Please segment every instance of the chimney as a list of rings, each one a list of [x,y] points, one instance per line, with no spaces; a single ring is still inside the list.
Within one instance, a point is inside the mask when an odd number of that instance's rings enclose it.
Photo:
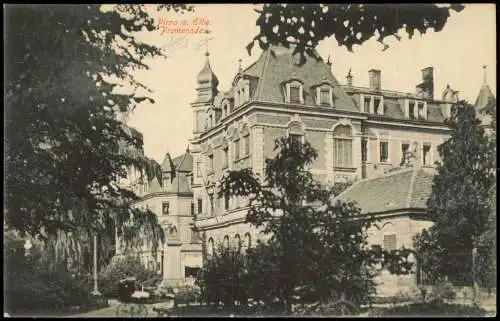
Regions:
[[[369,75],[369,85],[370,89],[377,90],[381,90],[381,71],[379,70],[372,69],[368,71]]]
[[[434,93],[433,72],[433,67],[427,67],[421,70],[422,74],[422,83],[419,85],[422,97],[429,99],[434,99]]]

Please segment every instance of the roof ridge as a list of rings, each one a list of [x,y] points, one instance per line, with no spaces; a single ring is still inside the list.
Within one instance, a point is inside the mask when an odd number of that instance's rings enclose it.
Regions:
[[[258,84],[257,92],[257,96],[255,99],[259,100],[262,95],[263,90],[264,86],[263,87],[264,77],[264,73],[265,73],[269,58],[272,45],[270,45],[267,50],[266,50],[262,53],[265,54],[262,70]]]

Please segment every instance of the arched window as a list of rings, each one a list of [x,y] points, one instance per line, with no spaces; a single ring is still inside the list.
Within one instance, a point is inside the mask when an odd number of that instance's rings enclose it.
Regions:
[[[297,80],[293,80],[289,82],[288,82],[285,87],[285,102],[290,103],[302,104],[304,103],[303,92],[303,86],[301,82]]]
[[[335,128],[334,133],[334,167],[353,167],[352,160],[352,131],[350,126],[346,125],[340,125]]]
[[[241,250],[242,243],[240,242],[242,242],[240,237],[239,234],[236,234],[235,237],[235,247],[238,252]]]
[[[288,135],[291,139],[293,149],[294,148],[300,148],[303,142],[303,135],[304,135],[302,127],[300,123],[294,122],[290,124],[288,131]]]
[[[242,156],[245,157],[250,155],[250,131],[249,131],[247,126],[245,125],[241,133],[243,148],[243,152]]]
[[[215,247],[214,246],[214,242],[213,238],[209,238],[207,244],[207,255],[210,256],[214,254]]]
[[[238,133],[234,133],[236,134],[233,137],[233,151],[234,161],[235,161],[239,160],[240,156],[240,139]]]
[[[251,237],[250,233],[246,233],[244,237],[244,243],[243,241],[244,249],[245,251],[251,248]]]
[[[223,241],[223,245],[225,249],[228,249],[229,247],[229,237],[226,235],[225,234]]]

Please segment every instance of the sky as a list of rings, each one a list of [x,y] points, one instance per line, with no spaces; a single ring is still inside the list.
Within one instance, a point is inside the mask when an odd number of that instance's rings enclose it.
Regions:
[[[193,128],[193,113],[190,105],[196,98],[196,76],[204,66],[207,37],[210,64],[219,81],[219,91],[227,91],[237,71],[240,58],[243,69],[259,57],[261,50],[255,46],[250,57],[245,48],[258,32],[255,22],[258,14],[253,10],[257,6],[250,4],[196,4],[194,13],[153,12],[154,18],[171,21],[194,20],[208,22],[209,35],[199,34],[186,34],[182,36],[163,33],[161,29],[150,32],[144,32],[138,35],[140,40],[166,49],[167,58],[157,58],[146,60],[149,70],[136,71],[134,76],[153,91],[151,95],[155,103],[141,103],[129,117],[128,124],[143,133],[145,155],[161,163],[167,151],[174,157],[186,151]],[[331,56],[333,74],[342,84],[346,83],[345,76],[351,68],[354,86],[368,87],[368,69],[381,69],[382,89],[413,93],[417,84],[422,81],[421,69],[430,66],[434,67],[434,87],[435,97],[439,98],[448,83],[455,90],[459,90],[459,98],[474,103],[484,79],[483,65],[487,65],[486,80],[496,97],[496,25],[494,4],[470,4],[460,13],[452,12],[443,30],[437,33],[430,29],[422,36],[417,31],[411,40],[403,32],[401,42],[392,37],[384,39],[390,48],[382,52],[383,45],[372,38],[360,46],[355,46],[353,53],[339,46],[334,39],[326,39],[316,48],[325,61]]]

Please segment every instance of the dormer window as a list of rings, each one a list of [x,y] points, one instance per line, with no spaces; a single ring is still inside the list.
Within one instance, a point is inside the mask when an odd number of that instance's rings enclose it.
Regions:
[[[423,101],[405,99],[405,112],[406,118],[411,119],[417,119],[426,120],[427,118],[427,102]]]
[[[361,111],[364,112],[375,115],[384,115],[384,97],[379,95],[373,95],[361,94],[360,97]]]
[[[239,106],[249,101],[250,97],[250,83],[248,79],[246,79],[240,78],[235,87],[235,106]]]
[[[302,104],[304,103],[303,92],[303,87],[301,82],[297,81],[292,81],[288,83],[287,83],[285,87],[285,102],[290,103]]]
[[[330,85],[324,84],[324,85],[316,87],[316,104],[322,106],[333,106],[333,89]]]

